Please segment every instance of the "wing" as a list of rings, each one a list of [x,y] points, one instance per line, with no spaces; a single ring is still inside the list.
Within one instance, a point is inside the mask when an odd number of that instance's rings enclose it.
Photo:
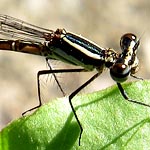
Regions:
[[[31,24],[7,15],[0,14],[0,39],[2,36],[6,38],[7,36],[7,39],[20,40],[28,41],[39,42],[46,40],[46,36],[47,37],[51,36],[54,32],[53,30],[45,29]]]

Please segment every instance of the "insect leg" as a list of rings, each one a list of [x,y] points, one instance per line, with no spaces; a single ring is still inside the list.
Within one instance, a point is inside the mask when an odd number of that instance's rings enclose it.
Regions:
[[[125,91],[120,83],[117,83],[117,85],[121,93],[125,100],[129,101],[130,102],[134,103],[145,106],[150,107],[150,105],[144,103],[134,100],[130,99]]]
[[[72,111],[75,117],[80,128],[79,143],[79,147],[80,145],[80,143],[83,130],[82,126],[79,120],[74,107],[72,103],[72,100],[74,96],[78,93],[89,84],[101,74],[101,72],[96,73],[94,76],[93,76],[87,81],[72,93],[69,97],[69,102],[72,109]]]
[[[59,88],[63,95],[64,97],[66,95],[63,89],[58,80],[56,75],[54,74],[56,73],[52,73],[53,76]],[[49,70],[53,70],[51,65],[48,61],[48,58],[46,58],[46,63],[47,63],[49,68],[51,69]]]
[[[136,79],[143,80],[143,78],[141,77],[136,76],[132,74],[130,74],[130,76]]]
[[[22,115],[25,115],[26,113],[38,108],[42,105],[41,95],[40,92],[41,94],[40,89],[40,82],[39,78],[41,75],[48,74],[63,73],[78,72],[86,72],[86,70],[84,69],[60,69],[56,70],[42,70],[37,73],[37,84],[38,92],[39,104],[36,106],[22,113]]]

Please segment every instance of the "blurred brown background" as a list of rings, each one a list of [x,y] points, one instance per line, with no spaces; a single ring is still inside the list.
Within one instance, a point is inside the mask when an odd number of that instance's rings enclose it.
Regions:
[[[9,15],[39,26],[55,30],[58,28],[64,28],[69,31],[79,34],[95,42],[102,47],[108,47],[120,50],[120,37],[127,32],[132,32],[142,39],[138,53],[140,61],[140,69],[137,75],[142,77],[145,79],[149,79],[150,70],[149,66],[150,62],[150,0],[122,0],[124,1],[116,0],[112,1],[108,0],[60,0],[0,0],[0,13]],[[21,113],[37,104],[37,94],[36,75],[38,71],[46,68],[45,58],[32,55],[22,54],[11,52],[6,52],[0,51],[0,128],[2,128],[13,119],[21,116]],[[88,92],[99,90],[109,86],[115,84],[109,76],[109,72],[107,69],[95,82],[88,87]],[[54,89],[55,85],[53,82],[48,81],[51,87],[45,88],[50,96],[44,96],[45,91],[41,93],[45,98],[45,103],[53,97],[57,97],[57,88]],[[67,82],[69,89],[74,79],[80,83],[85,77],[90,77],[93,73],[87,73],[84,75],[76,76],[72,78],[72,76],[65,78],[64,81]],[[42,79],[47,81],[47,77]],[[58,97],[62,96],[59,92]],[[59,63],[55,63],[56,67]]]

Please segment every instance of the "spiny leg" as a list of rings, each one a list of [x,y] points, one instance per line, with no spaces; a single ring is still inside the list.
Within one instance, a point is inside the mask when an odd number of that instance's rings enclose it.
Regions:
[[[130,102],[134,103],[145,106],[150,107],[150,105],[144,103],[134,100],[130,99],[125,91],[120,83],[117,83],[117,85],[121,93],[125,100],[129,101]]]
[[[53,76],[59,88],[63,95],[64,97],[66,95],[64,91],[57,78],[55,74],[56,73],[52,73]],[[46,58],[46,63],[47,61],[48,67],[51,69],[49,70],[53,70],[52,67],[48,61],[48,58]]]
[[[42,105],[41,95],[40,92],[41,94],[40,90],[41,92],[40,87],[40,82],[39,78],[41,75],[48,74],[63,73],[78,72],[86,72],[86,70],[84,69],[60,69],[56,70],[42,70],[37,73],[37,82],[38,94],[39,104],[36,106],[22,113],[22,115],[25,115],[26,113],[38,108]]]

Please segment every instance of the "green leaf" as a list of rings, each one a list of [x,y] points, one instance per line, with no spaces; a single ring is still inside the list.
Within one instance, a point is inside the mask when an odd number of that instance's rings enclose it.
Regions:
[[[113,86],[104,90],[90,94],[77,96],[72,101],[77,113],[79,119],[81,123],[83,128],[83,132],[81,140],[81,146],[78,145],[79,136],[80,130],[78,125],[71,110],[67,97],[60,99],[54,100],[48,104],[44,105],[37,110],[32,114],[14,121],[11,123],[0,132],[0,150],[67,150],[71,149],[76,150],[76,149],[89,150],[96,150],[105,149],[110,150],[123,149],[127,150],[129,149],[136,150],[149,149],[150,145],[150,108],[140,105],[126,101],[121,95],[117,87]],[[150,81],[140,81],[138,82],[123,84],[123,86],[130,98],[140,101],[150,105]]]

